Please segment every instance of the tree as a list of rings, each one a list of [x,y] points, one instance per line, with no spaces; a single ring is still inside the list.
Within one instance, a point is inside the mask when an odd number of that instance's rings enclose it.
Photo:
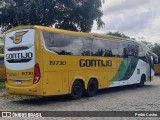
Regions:
[[[4,41],[2,40],[4,40],[2,36],[0,36],[0,54],[4,54]]]
[[[0,0],[0,13],[1,11],[0,18],[0,28],[1,26],[3,32],[13,27],[21,25],[35,25],[54,26],[57,28],[83,32],[90,32],[92,28],[94,20],[95,21],[97,22],[97,27],[98,29],[102,27],[103,27],[104,23],[101,18],[103,15],[101,8],[103,1],[101,0]]]
[[[0,45],[0,54],[4,54],[4,45]]]
[[[130,37],[125,35],[126,34],[123,34],[118,31],[119,32],[110,32],[106,34],[119,37],[127,38],[131,38]]]
[[[159,64],[160,62],[160,44],[155,43],[152,47],[151,50],[151,51],[157,55],[159,60]]]
[[[150,50],[151,51],[157,55],[158,56],[158,60],[159,62],[157,63],[160,63],[160,50],[159,52],[160,48],[160,44],[156,43],[154,44],[150,42],[143,40],[140,41],[143,42]]]
[[[0,36],[0,41],[4,39],[2,38],[4,37]]]
[[[153,53],[152,49],[154,46],[152,45],[154,44],[145,40],[141,40],[142,44],[143,42]]]

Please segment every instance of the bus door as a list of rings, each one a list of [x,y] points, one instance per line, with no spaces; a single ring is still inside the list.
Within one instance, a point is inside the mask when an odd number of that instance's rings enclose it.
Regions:
[[[153,74],[154,76],[153,69],[154,69],[153,58],[151,55],[147,54],[146,57],[147,55],[148,64],[149,64],[148,68],[148,72],[146,73],[148,73],[148,77],[151,82],[152,78]]]

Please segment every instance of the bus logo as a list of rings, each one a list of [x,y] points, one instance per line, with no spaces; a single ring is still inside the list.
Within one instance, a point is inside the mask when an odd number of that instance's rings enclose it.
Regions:
[[[24,35],[29,31],[21,31],[23,32],[19,32],[15,33],[13,37],[11,37],[9,38],[13,40],[13,43],[18,44],[22,42],[23,35]]]
[[[6,54],[6,61],[8,61],[10,63],[25,63],[31,61],[33,58],[33,53],[32,52],[28,52],[26,53],[18,53]]]

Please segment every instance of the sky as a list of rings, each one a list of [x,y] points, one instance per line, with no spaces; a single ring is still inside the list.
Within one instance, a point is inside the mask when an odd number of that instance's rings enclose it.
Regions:
[[[119,31],[119,32],[131,37],[131,38],[135,38],[138,40],[142,40],[154,43],[160,43],[160,0],[104,0],[105,2],[102,7],[103,15],[102,20],[104,21],[105,25],[105,26],[103,29],[97,30],[97,27],[96,22],[93,26],[92,31],[94,33],[102,33],[104,34],[110,32],[115,32]]]
[[[103,15],[102,19],[104,22],[105,23],[105,27],[103,29],[97,30],[97,27],[95,23],[93,26],[92,32],[97,33],[102,33],[104,34],[108,32],[115,32],[119,31],[119,32],[136,39],[138,40],[142,40],[154,43],[160,43],[160,0],[105,0],[105,2],[102,7]]]

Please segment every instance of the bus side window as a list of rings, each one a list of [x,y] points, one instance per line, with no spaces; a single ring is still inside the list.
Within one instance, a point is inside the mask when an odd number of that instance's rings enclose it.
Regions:
[[[130,57],[130,58],[134,57],[138,57],[139,53],[139,44],[134,41],[125,41],[123,44],[123,57],[126,58]]]
[[[106,57],[113,57],[113,54],[111,48],[109,50],[105,49],[104,54],[103,56]]]
[[[139,49],[138,58],[146,62],[147,64],[148,62],[146,56],[146,52],[143,50],[142,45],[139,45]]]
[[[83,46],[83,42],[82,42],[84,38],[83,37],[79,37],[65,34],[54,33],[50,32],[42,31],[43,36],[46,48],[50,51],[57,53],[59,55],[81,55],[81,50]]]
[[[122,51],[123,48],[121,42],[116,42],[112,41],[111,43],[110,41],[110,47],[109,51],[111,52],[112,57],[122,57],[123,55],[123,49]]]
[[[108,43],[106,42],[108,41],[97,40],[89,38],[85,38],[84,43],[84,44],[81,55],[84,56],[104,56],[105,52],[108,53],[106,52],[109,47]]]
[[[124,48],[123,51],[123,56],[124,58],[128,58],[128,52],[126,48]]]

